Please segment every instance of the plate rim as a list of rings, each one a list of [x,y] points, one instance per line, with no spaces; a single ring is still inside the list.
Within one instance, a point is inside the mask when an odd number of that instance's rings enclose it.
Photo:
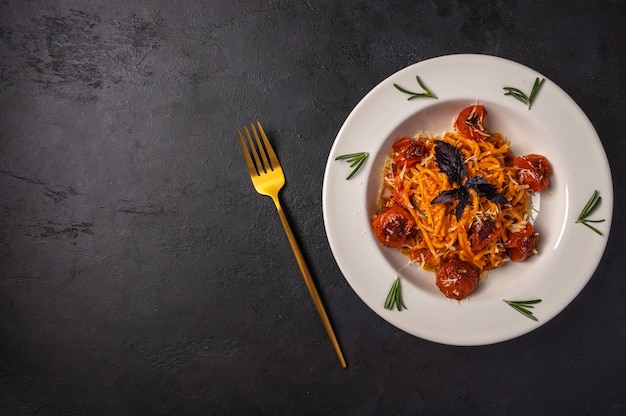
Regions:
[[[322,195],[322,204],[325,230],[334,258],[344,277],[355,292],[367,306],[389,323],[410,334],[433,342],[450,345],[486,345],[509,340],[518,337],[536,329],[548,322],[568,306],[584,288],[595,272],[605,252],[611,228],[613,205],[613,184],[610,166],[602,143],[594,127],[584,112],[569,95],[556,84],[537,71],[517,62],[505,58],[480,54],[454,54],[435,57],[409,65],[397,71],[380,82],[361,99],[345,119],[331,147],[324,172]],[[419,333],[398,322],[393,313],[382,309],[382,305],[374,307],[362,295],[355,280],[341,258],[341,254],[333,236],[335,232],[330,224],[329,193],[331,176],[337,169],[337,163],[334,159],[341,145],[342,139],[353,120],[364,107],[371,105],[370,101],[381,89],[390,87],[389,83],[404,77],[409,73],[414,77],[418,70],[428,65],[446,65],[447,71],[452,63],[464,62],[467,66],[468,61],[479,62],[483,65],[489,64],[507,68],[525,76],[531,75],[543,78],[551,84],[551,88],[558,96],[558,100],[565,100],[569,106],[577,112],[577,119],[585,124],[595,141],[589,145],[599,150],[603,160],[604,175],[603,202],[606,206],[604,211],[605,225],[605,234],[601,241],[598,254],[594,256],[592,265],[585,274],[588,274],[579,288],[566,299],[561,300],[559,307],[543,311],[547,312],[538,322],[529,321],[517,326],[515,332],[463,341],[454,337],[432,336],[428,333]],[[420,108],[426,108],[433,105],[443,103],[451,98],[445,96],[431,102],[427,99],[415,106],[414,113]],[[361,186],[370,179],[371,174],[358,178],[354,177],[351,181],[359,180]],[[393,311],[397,314],[406,313],[406,311],[401,312]],[[520,314],[519,319],[525,319]],[[386,293],[382,293],[383,299]]]

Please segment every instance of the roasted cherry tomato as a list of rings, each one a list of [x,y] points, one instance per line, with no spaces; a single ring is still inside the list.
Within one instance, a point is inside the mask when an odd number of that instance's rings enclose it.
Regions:
[[[488,218],[481,221],[475,221],[470,227],[468,232],[469,238],[470,246],[473,251],[479,251],[485,248],[490,243],[495,240],[497,240],[500,234],[500,229],[496,227],[494,220]]]
[[[481,141],[490,136],[487,132],[483,124],[484,117],[488,114],[482,105],[473,105],[463,109],[459,114],[454,124],[454,126],[459,133],[466,138],[477,141]]]
[[[445,296],[449,298],[460,300],[468,296],[476,287],[478,283],[478,275],[476,270],[472,264],[458,259],[450,259],[444,263],[437,273],[436,280],[436,285]]]
[[[504,245],[507,250],[507,254],[512,261],[524,261],[533,256],[536,252],[537,236],[531,223],[527,223],[524,229],[518,232],[513,232],[508,235]]]
[[[404,183],[399,177],[395,177],[394,184],[392,188],[392,195],[394,196],[396,203],[402,206],[403,208],[407,209],[412,205],[406,193],[403,189]]]
[[[407,137],[403,137],[393,144],[393,156],[394,162],[400,165],[405,165],[409,168],[422,160],[428,151],[425,143]]]
[[[432,254],[430,250],[425,248],[421,248],[411,253],[411,260],[416,261],[428,266],[434,266],[437,262],[437,258]]]
[[[378,214],[373,220],[372,225],[375,235],[382,244],[389,247],[401,247],[405,242],[408,235],[415,224],[415,221],[407,211],[399,205],[396,204]]]
[[[532,192],[537,192],[542,190],[549,185],[549,177],[552,173],[552,169],[550,164],[544,156],[533,154],[516,157],[514,160],[514,167],[516,168],[518,179],[521,184],[527,185]]]

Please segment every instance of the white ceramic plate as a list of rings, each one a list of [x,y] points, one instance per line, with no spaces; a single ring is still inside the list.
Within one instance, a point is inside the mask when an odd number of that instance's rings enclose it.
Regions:
[[[482,55],[450,55],[419,62],[392,75],[367,94],[346,119],[330,151],[323,184],[323,211],[326,231],[333,254],[344,276],[360,298],[386,321],[411,334],[435,342],[453,345],[482,345],[504,341],[534,330],[554,317],[574,299],[592,276],[604,252],[612,220],[613,192],[610,168],[599,137],[585,114],[565,92],[549,79],[545,80],[530,110],[522,103],[504,93],[503,87],[516,87],[528,93],[537,77],[546,78],[533,70],[505,59]],[[435,274],[422,270],[393,248],[381,247],[372,232],[370,222],[377,209],[381,164],[396,139],[403,135],[412,137],[417,131],[439,133],[451,129],[452,120],[462,108],[476,102],[483,104],[488,112],[485,123],[489,131],[501,131],[511,142],[514,155],[534,153],[545,155],[554,167],[550,186],[534,201],[538,212],[534,226],[540,234],[539,254],[524,263],[510,263],[489,273],[470,297],[460,302],[445,298],[435,285]],[[607,220],[596,226],[604,233],[601,237],[575,220],[595,189],[599,191],[603,201],[592,217]],[[383,305],[396,275],[400,276],[406,311],[386,310]],[[337,156],[357,152],[370,152],[366,163],[353,178],[345,180],[351,170],[345,161],[335,161]],[[527,318],[506,304],[502,299],[513,300],[542,299],[533,310],[537,322]],[[416,76],[438,97],[407,100],[408,96],[394,88],[394,82],[411,91],[421,92]]]

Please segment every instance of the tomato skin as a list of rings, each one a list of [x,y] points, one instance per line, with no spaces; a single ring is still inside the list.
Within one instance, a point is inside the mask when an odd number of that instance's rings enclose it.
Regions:
[[[519,182],[524,185],[528,185],[530,191],[534,192],[538,192],[546,188],[549,184],[549,177],[552,173],[552,169],[550,164],[544,156],[533,154],[523,156],[519,156],[514,159],[514,166],[516,170]]]
[[[372,226],[377,239],[384,245],[388,247],[401,247],[406,241],[408,235],[415,224],[414,220],[408,212],[398,204],[395,204],[377,215],[372,222]]]
[[[467,262],[457,259],[450,259],[444,263],[437,273],[436,280],[436,285],[446,297],[459,300],[464,299],[472,293],[478,284],[478,274],[474,266]]]
[[[482,105],[473,105],[462,109],[455,121],[454,126],[459,133],[466,138],[477,141],[482,141],[489,136],[483,124],[484,119],[487,114],[487,112]]]
[[[395,198],[395,202],[401,206],[405,209],[407,209],[412,205],[402,188],[404,182],[398,177],[396,177],[392,189],[392,194]]]
[[[430,266],[434,266],[437,262],[437,258],[431,253],[429,249],[421,248],[411,253],[411,261],[417,261],[421,263],[423,261],[424,265]]]
[[[524,229],[518,232],[512,232],[507,237],[507,241],[505,241],[504,246],[507,250],[507,254],[512,261],[520,262],[525,261],[534,255],[536,251],[537,241],[537,235],[534,231],[534,227],[529,223],[527,223]]]
[[[426,154],[428,150],[426,144],[417,140],[414,140],[408,137],[401,137],[393,146],[394,155],[393,156],[394,162],[400,165],[405,165],[406,167],[410,167],[420,162]]]
[[[470,227],[468,232],[471,251],[477,252],[485,248],[490,243],[495,240],[497,240],[500,235],[500,229],[496,227],[494,220],[490,219],[485,219],[481,221],[475,221]]]

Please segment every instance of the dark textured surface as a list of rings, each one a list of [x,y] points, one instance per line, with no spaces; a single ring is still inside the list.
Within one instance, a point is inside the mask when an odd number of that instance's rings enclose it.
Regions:
[[[34,1],[0,0],[0,415],[275,415],[279,414],[428,415],[472,414],[497,415],[626,415],[626,350],[624,180],[626,137],[623,132],[626,4],[622,1],[327,1]],[[449,53],[484,53],[511,59],[536,69],[564,88],[589,116],[606,148],[615,178],[615,216],[606,254],[591,281],[576,300],[552,321],[526,336],[497,345],[467,348],[438,345],[403,333],[380,319],[355,295],[339,272],[326,240],[321,209],[322,181],[326,158],[338,130],[353,107],[376,83],[409,64]],[[245,171],[234,128],[256,118],[263,120],[289,177],[282,199],[333,321],[350,368],[341,370],[308,296],[270,199],[256,195]]]

